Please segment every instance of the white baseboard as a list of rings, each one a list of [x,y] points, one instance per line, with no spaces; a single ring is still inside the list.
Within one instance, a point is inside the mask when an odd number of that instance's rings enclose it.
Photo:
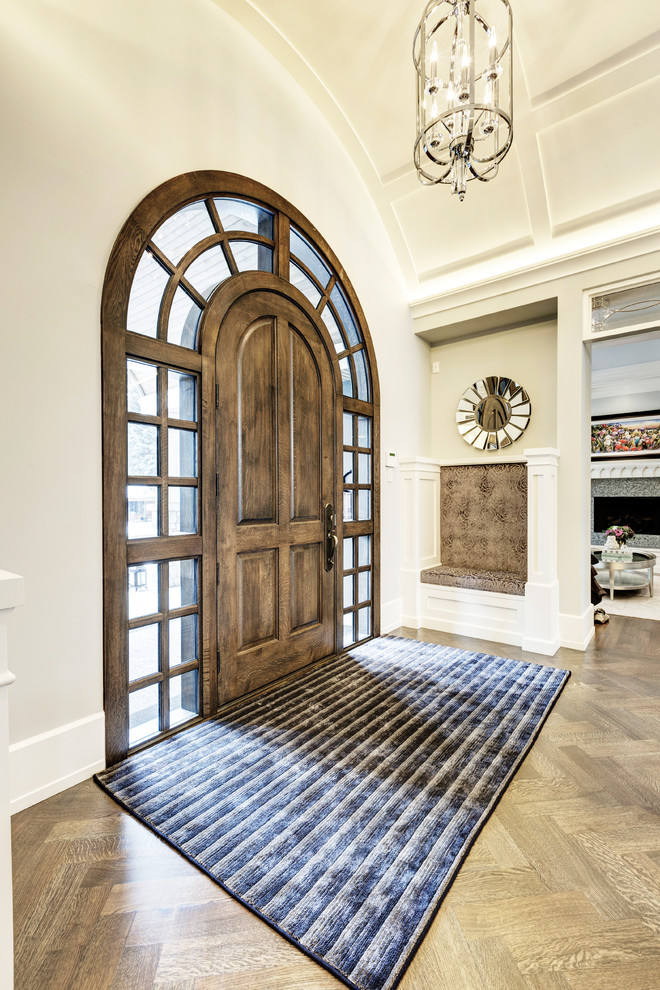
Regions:
[[[559,613],[559,629],[561,646],[583,652],[586,650],[595,633],[593,614],[594,609],[593,605],[589,604],[582,615],[565,614]]]
[[[10,811],[13,815],[84,780],[105,767],[105,727],[104,712],[98,713],[24,740],[9,747],[9,767]]]
[[[381,605],[381,633],[386,634],[398,628],[403,624],[402,619],[402,599],[400,598]]]
[[[404,624],[517,646],[521,646],[524,630],[524,618],[525,600],[523,596],[519,596],[437,585],[421,584],[421,606],[419,618],[404,617]]]
[[[523,637],[521,645],[526,652],[530,652],[540,654],[544,656],[553,657],[561,645],[560,638],[558,634],[554,639],[540,638],[536,638],[527,636]]]

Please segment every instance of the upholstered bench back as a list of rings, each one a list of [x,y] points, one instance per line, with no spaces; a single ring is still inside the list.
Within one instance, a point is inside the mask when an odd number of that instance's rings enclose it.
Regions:
[[[527,577],[527,468],[525,464],[476,464],[442,467],[440,482],[441,504],[441,565],[422,572],[421,582],[522,595]]]

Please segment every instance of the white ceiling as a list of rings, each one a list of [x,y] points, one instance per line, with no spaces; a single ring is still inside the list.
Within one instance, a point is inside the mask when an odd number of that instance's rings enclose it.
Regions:
[[[413,34],[424,7],[422,0],[324,0],[323,4],[297,0],[215,0],[273,51],[306,89],[347,147],[378,205],[395,248],[412,301],[475,282],[485,272],[512,272],[660,228],[660,5],[657,0],[637,0],[636,4],[605,0],[511,0],[514,20],[514,145],[492,183],[470,183],[462,205],[446,186],[422,187],[412,165],[415,78],[411,55]]]

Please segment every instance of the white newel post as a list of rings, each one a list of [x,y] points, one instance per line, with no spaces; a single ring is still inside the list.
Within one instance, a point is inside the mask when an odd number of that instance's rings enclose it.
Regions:
[[[2,880],[0,887],[0,961],[0,984],[9,988],[13,987],[13,929],[11,851],[11,827],[9,809],[9,782],[8,763],[9,741],[8,710],[8,691],[15,678],[8,668],[7,631],[7,619],[15,607],[23,604],[23,577],[0,570],[0,776],[0,801],[3,805],[0,820],[0,876]]]
[[[419,625],[420,607],[420,570],[440,564],[440,466],[437,462],[423,458],[409,458],[401,460],[402,508],[402,569],[401,574],[402,624],[416,629]]]
[[[557,480],[559,451],[553,448],[525,450],[528,472],[528,577],[525,593],[525,630],[522,644],[523,649],[552,657],[560,646],[559,621],[559,587],[557,565]]]

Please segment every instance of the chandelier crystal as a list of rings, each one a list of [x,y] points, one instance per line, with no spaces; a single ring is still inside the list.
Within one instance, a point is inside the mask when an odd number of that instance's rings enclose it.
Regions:
[[[473,179],[488,181],[497,174],[499,164],[510,148],[513,136],[512,63],[512,15],[509,0],[429,0],[415,35],[413,56],[417,74],[417,120],[414,161],[420,181],[426,185],[442,183],[451,185],[454,193],[463,201],[467,182]]]

